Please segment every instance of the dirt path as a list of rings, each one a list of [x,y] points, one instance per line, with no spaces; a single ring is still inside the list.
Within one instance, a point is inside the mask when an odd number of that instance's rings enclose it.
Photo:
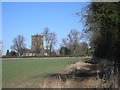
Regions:
[[[99,71],[96,67],[98,66],[98,64],[94,64],[86,63],[87,60],[83,60],[85,61],[80,61],[74,64],[69,65],[71,66],[66,67],[66,69],[60,73],[58,73],[51,75],[50,79],[49,79],[45,81],[43,86],[45,86],[42,88],[47,88],[45,87],[50,88],[95,88],[100,86],[100,84],[101,80],[99,78],[98,80],[98,75]]]

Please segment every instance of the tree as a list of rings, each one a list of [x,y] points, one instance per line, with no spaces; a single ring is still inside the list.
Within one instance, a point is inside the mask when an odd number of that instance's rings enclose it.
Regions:
[[[60,55],[65,55],[65,51],[64,47],[61,47],[60,51]]]
[[[88,44],[86,42],[82,42],[81,45],[81,47],[82,55],[85,56],[89,55],[89,51]]]
[[[67,38],[62,39],[62,41],[65,47],[67,47],[72,51],[70,52],[74,55],[76,55],[76,53],[77,45],[78,45],[80,40],[82,39],[82,35],[80,35],[80,32],[76,30],[71,30],[69,34],[68,33]]]
[[[46,50],[48,54],[48,50],[49,38],[49,31],[48,27],[46,27],[43,32],[43,35],[45,39],[46,43]]]
[[[70,55],[71,53],[70,49],[69,49],[66,47],[61,47],[60,51],[60,55],[64,55],[62,56],[66,55]]]
[[[25,42],[24,44],[25,40],[25,38],[21,35],[19,35],[13,39],[13,46],[12,44],[11,49],[17,51],[19,56],[23,55],[22,54],[22,50],[25,49]]]
[[[87,33],[91,33],[92,35],[90,37],[90,42],[92,49],[94,53],[92,54],[96,57],[101,58],[119,58],[118,52],[120,51],[120,34],[119,25],[120,21],[118,13],[119,11],[120,13],[119,9],[120,3],[114,2],[109,3],[99,2],[100,3],[96,2],[94,2],[92,3],[83,9],[84,11],[77,13],[77,15],[81,15],[82,16],[81,20],[83,20],[84,24],[86,27],[84,32]]]
[[[56,36],[56,34],[54,33],[50,33],[49,36],[49,40],[48,38],[49,42],[50,54],[51,57],[51,50],[53,50],[53,48],[57,41]]]
[[[9,56],[10,55],[9,50],[7,50],[6,55],[7,56]]]
[[[16,52],[15,51],[11,51],[10,54],[10,56],[16,56]]]
[[[90,43],[93,53],[93,57],[102,58],[107,58],[108,61],[112,63],[113,64],[106,66],[111,68],[110,69],[109,71],[111,72],[106,73],[105,77],[106,76],[110,76],[110,73],[112,73],[111,69],[112,70],[114,71],[114,76],[118,71],[116,70],[120,70],[120,58],[119,54],[120,50],[120,19],[120,11],[119,6],[120,8],[120,2],[107,2],[109,3],[101,2],[92,2],[80,12],[75,14],[83,16],[82,17],[81,19],[84,23],[82,23],[86,26],[84,32],[87,33],[91,33],[90,38]]]
[[[46,50],[48,54],[49,52],[51,57],[51,53],[53,49],[53,47],[56,43],[57,42],[56,35],[56,34],[52,32],[53,33],[49,32],[49,31],[48,27],[44,29],[43,35],[45,39],[46,45]]]

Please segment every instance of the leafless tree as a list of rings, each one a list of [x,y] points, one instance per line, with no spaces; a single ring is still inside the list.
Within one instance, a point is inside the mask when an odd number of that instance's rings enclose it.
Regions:
[[[56,34],[52,32],[53,33],[49,32],[49,31],[48,27],[44,29],[43,35],[45,39],[46,45],[46,49],[47,53],[49,53],[48,50],[49,48],[50,54],[51,56],[51,52],[52,50],[54,45],[55,45],[57,40],[56,39]]]
[[[68,35],[67,34],[68,37],[64,39],[62,39],[62,41],[66,47],[69,47],[67,48],[71,49],[72,52],[73,50],[73,55],[77,54],[76,53],[76,50],[77,46],[79,43],[80,39],[82,39],[82,36],[79,31],[78,31],[74,29],[73,30],[72,29]]]
[[[47,26],[45,29],[44,27],[43,35],[45,39],[46,43],[46,50],[48,54],[48,50],[49,38],[49,30]]]
[[[64,46],[65,47],[69,47],[68,41],[67,38],[63,38],[62,40],[62,44],[61,47]]]
[[[23,55],[22,54],[23,49],[25,49],[25,45],[24,41],[25,43],[25,38],[21,35],[19,35],[13,39],[13,46],[12,44],[11,49],[17,51],[19,56]]]
[[[51,57],[51,51],[53,48],[53,47],[56,43],[57,42],[56,35],[55,33],[50,33],[49,36],[49,42],[50,54]]]

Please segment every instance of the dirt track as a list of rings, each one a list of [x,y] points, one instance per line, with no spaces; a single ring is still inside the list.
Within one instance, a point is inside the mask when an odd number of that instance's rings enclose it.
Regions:
[[[58,73],[51,75],[50,79],[49,79],[45,81],[43,86],[44,86],[45,89],[46,87],[49,88],[94,88],[99,87],[100,83],[100,80],[96,80],[98,79],[97,77],[97,73],[99,73],[99,69],[98,71],[96,67],[98,65],[96,64],[85,63],[85,61],[80,61],[74,64],[69,65],[71,66],[66,67],[66,69],[60,73]]]
[[[118,88],[118,82],[117,84],[118,79],[113,78],[113,77],[108,79],[107,82],[104,78],[100,78],[100,75],[104,73],[100,71],[101,67],[101,64],[100,63],[98,64],[94,62],[92,62],[88,60],[83,60],[85,61],[80,61],[74,64],[69,65],[71,66],[66,67],[66,69],[60,73],[58,73],[51,75],[51,77],[47,80],[45,81],[43,85],[40,85],[44,88],[110,88],[112,86],[114,88]]]

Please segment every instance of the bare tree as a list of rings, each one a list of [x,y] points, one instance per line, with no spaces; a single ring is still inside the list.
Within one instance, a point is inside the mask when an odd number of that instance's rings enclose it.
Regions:
[[[67,48],[71,49],[72,52],[73,50],[73,55],[77,54],[76,53],[76,50],[77,46],[79,43],[80,39],[82,39],[82,35],[80,35],[80,32],[74,29],[73,30],[72,29],[68,35],[67,34],[68,37],[64,39],[62,39],[62,41],[66,47],[69,47]]]
[[[22,50],[25,49],[25,42],[24,44],[25,40],[25,38],[21,35],[19,35],[13,39],[13,46],[12,44],[11,49],[17,51],[19,56],[23,55],[22,54]]]
[[[56,43],[57,42],[56,35],[55,33],[50,33],[49,36],[49,42],[50,54],[51,57],[51,51],[53,48],[53,47]]]
[[[43,34],[43,35],[45,39],[46,45],[46,49],[47,53],[49,53],[48,50],[50,51],[50,55],[51,57],[51,52],[53,48],[53,47],[56,43],[57,39],[56,41],[56,34],[52,32],[53,33],[49,32],[49,31],[48,27],[44,29]]]
[[[63,38],[62,40],[62,44],[61,47],[65,46],[63,47],[69,47],[68,41],[67,38]]]
[[[48,50],[49,38],[49,30],[47,26],[45,29],[44,27],[43,35],[45,39],[46,43],[46,50],[48,54]]]

